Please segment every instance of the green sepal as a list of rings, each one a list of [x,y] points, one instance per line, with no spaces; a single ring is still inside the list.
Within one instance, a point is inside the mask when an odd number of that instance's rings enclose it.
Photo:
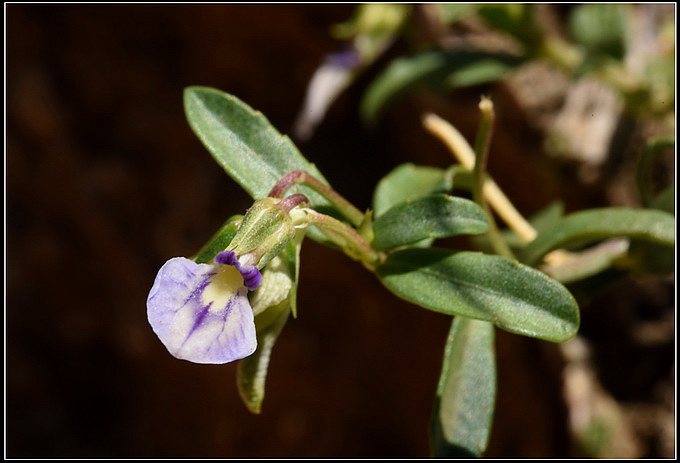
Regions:
[[[250,254],[256,257],[256,266],[260,269],[264,268],[273,258],[279,254],[288,243],[292,240],[296,233],[293,222],[288,212],[278,205],[281,199],[268,197],[257,201],[247,211],[236,234],[227,249],[233,251],[239,256]]]
[[[494,343],[494,325],[488,322],[457,316],[453,321],[446,342],[442,367],[437,389],[432,417],[430,423],[430,438],[431,450],[434,457],[479,457],[486,450],[491,429],[495,405],[496,389],[496,367]]]
[[[273,307],[255,318],[257,330],[257,339],[258,347],[253,354],[239,361],[237,371],[237,382],[239,393],[244,403],[251,412],[256,414],[260,413],[265,394],[265,385],[272,349],[290,314],[290,307],[287,300],[278,306]],[[257,325],[263,325],[262,329]]]
[[[489,226],[485,212],[476,204],[469,200],[446,195],[435,195],[413,200],[407,200],[392,207],[376,219],[373,224],[374,238],[371,244],[377,250],[387,250],[406,245],[428,238],[443,238],[460,234],[471,234],[484,233]]]
[[[254,353],[239,362],[237,374],[237,383],[240,395],[245,404],[252,413],[260,413],[265,394],[265,382],[272,349],[291,312],[296,316],[296,302],[299,268],[299,254],[302,241],[304,237],[304,231],[300,231],[294,239],[288,243],[281,253],[263,271],[263,279],[261,287],[250,295],[253,308],[256,313],[255,319],[258,347]],[[269,274],[272,270],[280,273],[279,278],[286,278],[290,286],[285,296],[272,299],[272,293],[276,293],[278,288],[267,287]],[[265,298],[273,303],[270,307],[261,308],[263,301],[258,301],[257,291],[265,291]]]
[[[652,242],[671,247],[674,245],[675,221],[673,215],[659,210],[626,208],[622,207],[613,207],[584,210],[567,215],[551,227],[538,235],[524,250],[522,254],[522,260],[529,265],[534,265],[548,252],[558,247],[580,246],[607,238],[618,237],[627,237],[632,239]]]
[[[511,259],[474,252],[457,252],[438,248],[426,249],[411,248],[394,252],[388,256],[384,264],[377,268],[376,273],[383,284],[397,296],[428,309],[451,315],[458,315],[492,322],[500,328],[515,333],[555,342],[564,342],[576,334],[580,321],[578,305],[567,289],[558,282],[541,272]]]
[[[204,246],[199,251],[192,259],[197,263],[211,263],[216,254],[226,249],[234,237],[243,217],[244,216],[236,214],[230,217]]]
[[[285,249],[286,259],[292,279],[292,284],[290,298],[291,311],[293,318],[297,318],[297,288],[299,280],[300,256],[301,246],[305,235],[304,231],[299,231],[296,236],[288,245]]]

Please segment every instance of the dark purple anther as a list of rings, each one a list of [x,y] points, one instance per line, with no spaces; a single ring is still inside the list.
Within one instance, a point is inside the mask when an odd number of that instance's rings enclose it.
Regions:
[[[234,266],[241,274],[245,285],[248,290],[253,291],[259,287],[262,280],[262,276],[259,270],[253,265],[242,266],[238,260],[234,251],[223,251],[215,255],[214,262],[218,264],[229,265]]]

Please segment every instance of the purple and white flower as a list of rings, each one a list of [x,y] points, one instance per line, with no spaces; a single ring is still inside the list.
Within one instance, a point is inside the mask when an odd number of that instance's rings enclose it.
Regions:
[[[262,277],[255,265],[241,265],[234,251],[222,251],[215,256],[213,264],[198,264],[189,259],[178,257],[169,260],[160,268],[147,300],[147,316],[153,330],[171,354],[177,358],[204,364],[223,364],[249,356],[255,351],[257,344],[253,311],[247,296],[248,290],[255,290],[261,283]]]

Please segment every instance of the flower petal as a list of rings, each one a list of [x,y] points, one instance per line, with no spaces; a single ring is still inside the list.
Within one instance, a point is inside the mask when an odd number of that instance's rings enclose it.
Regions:
[[[247,290],[237,269],[227,265],[198,264],[186,258],[177,257],[167,261],[159,271],[147,300],[147,313],[149,322],[159,338],[173,356],[197,363],[216,364],[226,363],[246,357],[255,351],[257,344],[253,312],[247,298]]]

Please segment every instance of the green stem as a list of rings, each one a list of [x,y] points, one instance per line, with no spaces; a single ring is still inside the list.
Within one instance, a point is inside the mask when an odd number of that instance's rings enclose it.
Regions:
[[[361,237],[355,229],[336,219],[327,215],[319,213],[310,208],[303,208],[302,210],[305,214],[304,222],[308,225],[317,226],[332,242],[340,247],[344,253],[353,259],[359,261],[372,271],[385,259],[385,255],[372,249],[368,243]]]
[[[304,204],[309,205],[309,200],[305,195],[301,194],[293,194],[281,200],[276,206],[280,207],[286,211],[286,212],[290,212],[293,208]]]
[[[492,212],[485,199],[483,188],[485,177],[485,169],[487,161],[495,114],[494,113],[492,101],[487,97],[482,97],[479,106],[482,116],[475,143],[475,161],[473,171],[473,200],[485,210],[489,221],[489,227],[488,236],[492,246],[497,254],[514,259],[514,255],[507,244],[502,237],[496,223]]]
[[[475,161],[473,169],[473,198],[481,207],[486,207],[486,202],[484,198],[482,189],[489,149],[490,141],[492,134],[492,126],[495,114],[494,113],[492,101],[487,97],[483,96],[479,104],[479,108],[481,112],[482,116],[476,137],[474,150],[475,152]]]
[[[304,185],[311,188],[329,200],[334,207],[353,225],[356,227],[360,226],[364,219],[364,214],[357,208],[333,189],[310,174],[305,171],[300,170],[292,171],[285,175],[278,181],[269,194],[269,197],[282,198],[287,191],[294,185]]]
[[[490,176],[486,173],[482,187],[485,199],[488,203],[518,236],[528,243],[536,238],[536,231],[516,209],[507,197]],[[462,166],[470,171],[474,170],[475,156],[474,151],[456,128],[443,119],[433,114],[426,114],[423,120],[425,128],[440,139],[449,149]]]

